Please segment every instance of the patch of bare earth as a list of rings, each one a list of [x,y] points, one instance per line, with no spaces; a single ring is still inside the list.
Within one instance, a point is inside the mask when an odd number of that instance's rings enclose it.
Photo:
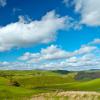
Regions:
[[[34,96],[33,97],[31,100],[100,100],[100,93],[96,92],[91,92],[77,91],[68,91],[64,92],[60,92],[48,93],[44,93]]]

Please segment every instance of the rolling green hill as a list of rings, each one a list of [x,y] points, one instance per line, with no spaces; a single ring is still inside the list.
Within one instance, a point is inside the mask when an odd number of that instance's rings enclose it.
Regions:
[[[36,94],[48,92],[57,91],[95,91],[100,92],[100,79],[99,77],[95,77],[93,80],[91,77],[90,72],[85,72],[86,74],[84,75],[83,76],[81,72],[76,72],[60,71],[43,71],[35,70],[33,71],[0,71],[0,100],[8,98],[6,99],[9,100],[13,100],[13,99],[10,98],[14,98],[14,100],[18,100],[22,100],[22,97],[23,98],[27,100],[27,98],[32,98],[30,97]],[[82,76],[83,77],[78,80],[77,81],[77,77],[78,77]],[[94,74],[92,70],[92,74],[96,75],[96,70]],[[87,75],[89,76],[88,79],[86,79]],[[79,74],[80,76],[78,76]],[[98,73],[99,75],[99,72]]]

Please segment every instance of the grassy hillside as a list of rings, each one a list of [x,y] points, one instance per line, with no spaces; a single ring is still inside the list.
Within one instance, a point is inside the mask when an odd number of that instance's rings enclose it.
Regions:
[[[100,92],[100,79],[96,79],[94,80],[83,82],[76,82],[78,81],[70,83],[60,84],[54,85],[46,86],[43,88],[50,89],[56,89],[54,90],[58,89],[61,90],[65,90],[69,91],[67,90],[71,91],[69,90],[80,91],[96,91]]]
[[[100,78],[100,71],[95,71],[97,70],[91,71],[93,70],[89,71],[82,71],[78,72],[75,78],[77,80],[89,80],[93,79]]]
[[[87,80],[82,79],[78,80],[76,79],[77,75],[80,75],[79,72],[75,72],[61,71],[42,71],[36,70],[32,71],[0,71],[0,100],[6,99],[7,97],[7,100],[13,100],[12,98],[14,98],[14,100],[24,100],[22,98],[26,99],[27,100],[27,98],[31,98],[31,96],[41,93],[56,91],[88,91],[95,91],[99,92],[100,90],[100,80],[99,78],[90,80],[92,79],[91,78]]]

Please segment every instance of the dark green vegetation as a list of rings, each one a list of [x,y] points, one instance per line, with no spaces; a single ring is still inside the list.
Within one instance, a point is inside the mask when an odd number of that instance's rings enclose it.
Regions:
[[[75,79],[76,77],[76,80],[87,80],[85,79],[89,80],[93,79],[100,78],[100,72],[98,71],[92,71],[94,72],[90,71],[88,72],[80,72],[76,75]]]
[[[41,93],[56,91],[89,91],[95,91],[100,92],[100,80],[99,75],[100,77],[100,71],[93,71],[77,72],[59,71],[41,71],[35,70],[33,71],[0,71],[0,100],[3,100],[7,98],[7,100],[26,100],[24,99],[30,98],[34,95]]]

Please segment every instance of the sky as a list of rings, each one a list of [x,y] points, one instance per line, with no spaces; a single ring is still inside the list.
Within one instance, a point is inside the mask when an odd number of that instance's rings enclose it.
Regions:
[[[100,5],[100,0],[0,0],[0,70],[30,70],[34,69],[49,70],[68,70],[77,71],[81,70],[100,69]]]

